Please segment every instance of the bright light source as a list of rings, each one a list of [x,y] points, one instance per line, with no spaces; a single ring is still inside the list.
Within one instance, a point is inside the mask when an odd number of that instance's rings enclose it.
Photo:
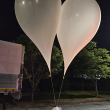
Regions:
[[[25,2],[25,1],[23,1],[22,3],[24,6]]]
[[[35,1],[38,3],[38,0]]]
[[[76,16],[77,17],[80,15],[77,13]]]

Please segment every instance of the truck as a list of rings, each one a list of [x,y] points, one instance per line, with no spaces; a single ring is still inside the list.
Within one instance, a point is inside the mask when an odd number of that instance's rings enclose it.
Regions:
[[[25,47],[23,45],[9,42],[0,40],[0,94],[4,94],[4,96],[9,95],[13,97],[14,99],[18,99],[19,100],[22,96],[22,88],[23,72],[24,56],[25,51]]]

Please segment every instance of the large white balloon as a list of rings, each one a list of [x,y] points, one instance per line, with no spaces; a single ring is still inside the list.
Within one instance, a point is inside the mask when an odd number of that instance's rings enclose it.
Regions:
[[[31,39],[38,48],[42,54],[47,63],[47,64],[50,71],[50,65],[51,53],[54,39],[56,34],[59,21],[61,9],[61,1],[59,0],[15,0],[15,11],[16,17],[17,19],[19,24],[28,37]]]
[[[94,36],[96,33],[99,27],[101,19],[101,14],[99,6],[95,0],[67,0],[63,5],[61,10],[61,14],[58,29],[57,34],[58,40],[60,44],[62,51],[64,59],[64,65],[65,67],[64,72],[64,76],[69,65],[73,59],[83,47],[87,45]]]

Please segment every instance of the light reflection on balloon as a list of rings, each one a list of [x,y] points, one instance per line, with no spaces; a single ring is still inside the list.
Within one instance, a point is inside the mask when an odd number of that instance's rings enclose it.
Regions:
[[[38,3],[38,0],[35,1]]]
[[[62,7],[61,12],[59,24],[57,34],[58,40],[60,44],[62,51],[64,59],[64,67],[65,65],[64,72],[64,76],[69,65],[73,59],[78,53],[81,49],[87,45],[94,36],[96,33],[99,27],[101,19],[101,16],[100,9],[96,1],[94,0],[68,0],[66,1],[65,1]]]
[[[22,4],[25,4],[25,1],[23,1]]]

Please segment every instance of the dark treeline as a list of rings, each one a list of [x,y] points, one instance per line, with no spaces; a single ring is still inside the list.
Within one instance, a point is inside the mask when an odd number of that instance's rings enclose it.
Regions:
[[[70,77],[68,73],[65,78],[63,86],[62,91],[81,91],[82,89],[82,78],[75,78],[75,77],[71,75]],[[51,80],[49,79],[42,79],[39,84],[36,90],[37,91],[41,92],[44,91],[52,91],[51,82]],[[110,78],[106,79],[102,78],[97,81],[98,89],[100,91],[110,91]],[[86,91],[95,91],[95,88],[93,82],[92,83],[91,79],[84,79],[83,77],[83,90]],[[62,78],[57,75],[56,78],[55,76],[53,80],[55,92],[59,92],[61,84],[61,82]],[[28,80],[24,80],[26,81],[23,81],[23,87],[22,92],[31,92],[31,87]]]

